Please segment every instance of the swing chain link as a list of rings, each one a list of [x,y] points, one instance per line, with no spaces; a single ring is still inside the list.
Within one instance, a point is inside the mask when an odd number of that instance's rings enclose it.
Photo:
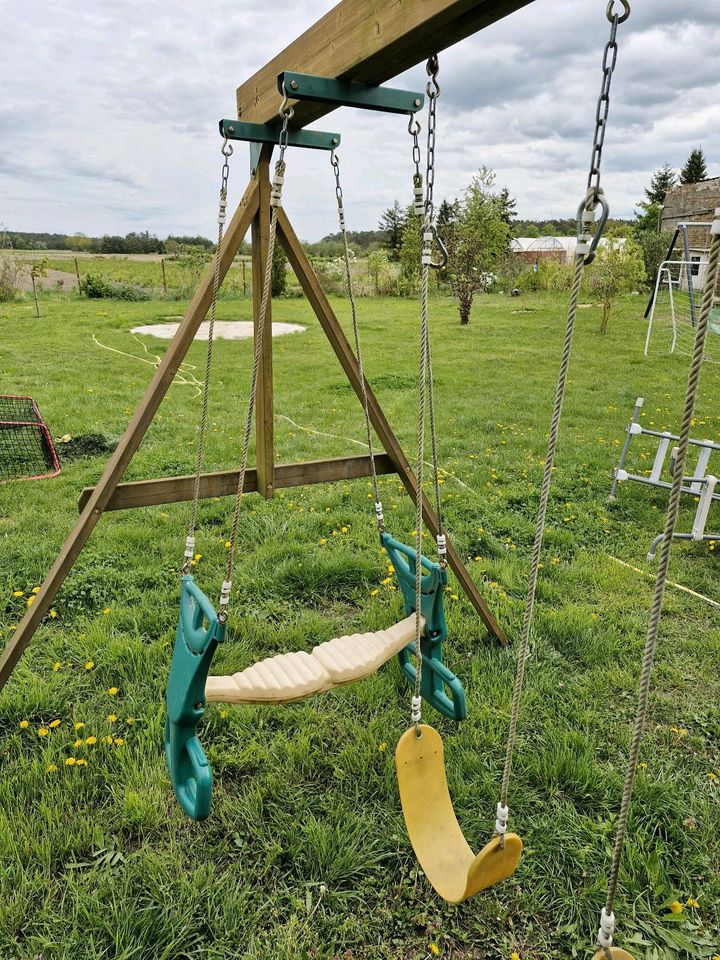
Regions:
[[[587,184],[588,191],[592,191],[594,203],[599,203],[602,155],[609,111],[611,82],[617,60],[618,48],[616,37],[618,25],[626,20],[630,14],[630,4],[625,0],[621,0],[624,10],[622,15],[618,14],[614,9],[615,0],[610,0],[607,9],[607,16],[611,26],[609,39],[605,45],[602,62],[603,79],[596,109],[596,122],[592,150],[590,167]]]
[[[423,176],[420,169],[421,159],[421,153],[419,141],[419,135],[421,131],[421,126],[414,112],[410,117],[408,124],[408,131],[413,139],[413,144],[412,157],[415,170],[412,178],[413,184],[413,211],[415,215],[423,217],[425,211],[424,188]]]
[[[426,69],[429,79],[426,85],[426,91],[428,99],[428,124],[426,166],[426,187],[424,213],[422,228],[422,264],[437,270],[444,268],[448,262],[448,253],[433,222],[434,212],[434,205],[433,201],[435,170],[436,122],[436,112],[437,100],[440,94],[440,87],[437,80],[439,67],[437,55],[432,55],[427,62]],[[440,261],[432,259],[432,246],[433,242],[440,253]]]

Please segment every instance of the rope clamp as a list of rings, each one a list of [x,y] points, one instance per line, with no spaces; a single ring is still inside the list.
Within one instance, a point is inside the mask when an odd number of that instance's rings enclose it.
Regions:
[[[608,913],[605,907],[602,907],[600,925],[598,932],[598,942],[601,948],[608,949],[612,946],[614,930],[615,930],[615,917],[613,912]]]
[[[507,822],[509,814],[509,807],[500,801],[497,805],[496,812],[495,834],[503,838],[507,831]]]
[[[421,710],[422,698],[419,696],[412,696],[412,704],[411,715],[412,723],[417,726],[420,722],[421,718]]]
[[[710,228],[710,235],[720,235],[720,206],[715,211],[715,218]]]

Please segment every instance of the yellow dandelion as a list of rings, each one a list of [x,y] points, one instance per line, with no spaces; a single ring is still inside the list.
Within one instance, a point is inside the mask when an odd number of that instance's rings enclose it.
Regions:
[[[718,779],[717,774],[713,773],[715,772],[710,771],[705,775],[712,781],[714,781]]]
[[[32,594],[37,595],[40,591],[41,588],[38,586],[34,586],[36,587],[33,587],[31,592]]]
[[[107,736],[103,737],[103,742],[109,745],[113,744],[113,737],[110,735],[105,735]]]
[[[48,728],[44,727],[40,727],[38,730],[38,736],[43,737],[47,736],[49,732]]]
[[[61,723],[62,721],[59,719],[55,719],[49,723],[49,728],[53,729],[57,728]]]
[[[52,619],[56,619],[58,616],[57,611],[53,609],[51,609],[49,613],[49,615]]]
[[[458,595],[453,593],[452,595],[451,593],[451,599],[455,601],[459,600],[459,596]]]
[[[82,746],[84,742],[83,739],[76,739],[74,743],[74,748],[78,748]]]
[[[57,771],[58,769],[57,765],[53,764],[49,764],[47,768],[46,769],[48,773],[52,773]]]
[[[225,719],[227,718],[229,714],[228,710],[224,710],[219,711],[219,715],[221,719]]]
[[[640,762],[642,763],[638,763],[637,768],[639,770],[643,770],[647,769],[647,763],[645,762]]]
[[[117,715],[113,714],[109,714],[108,716],[107,714],[106,720],[111,723],[112,723],[116,722],[118,718]]]
[[[124,739],[120,737],[116,737],[114,740],[114,744],[117,746],[122,746],[124,743]]]
[[[17,597],[22,597],[24,594],[24,592],[20,590],[15,590],[17,591],[13,591],[12,596]]]
[[[378,744],[378,751],[381,753],[385,752],[387,748],[387,744],[386,742],[382,742]]]
[[[26,600],[26,605],[29,607],[33,604],[35,600],[35,596],[31,596]]]
[[[320,545],[324,545],[328,542],[327,538],[321,538],[319,542]]]
[[[348,527],[346,526],[341,527],[341,533],[347,533],[348,531]]]
[[[29,725],[29,721],[26,719],[24,719],[19,722],[18,726],[22,729],[26,729]]]
[[[85,663],[85,669],[89,671],[93,669],[95,665],[94,661],[90,660]]]
[[[688,897],[686,901],[686,906],[693,908],[700,908],[700,903],[696,898],[692,897]]]
[[[370,592],[370,596],[373,597],[377,596],[378,595],[380,591],[376,588]]]
[[[59,671],[61,667],[61,662],[57,661],[53,663],[52,668],[53,672],[57,672]]]
[[[135,721],[135,719],[131,717],[127,717],[125,721],[127,725],[133,725]]]
[[[510,960],[520,960],[520,955],[516,952],[512,952]]]
[[[231,547],[231,541],[227,540],[224,545],[225,545],[225,547],[228,551]]]
[[[119,693],[118,688],[113,686],[108,689],[108,694],[111,696],[115,696]]]
[[[441,953],[440,948],[436,943],[432,942],[429,944],[429,948],[432,954],[437,956]]]
[[[88,745],[92,745],[96,744],[97,740],[98,739],[94,736],[90,736],[86,738],[85,743]]]
[[[103,615],[108,615],[110,612],[110,608],[107,608],[107,607],[103,609]]]
[[[70,766],[71,766],[75,765],[77,761],[75,757],[67,757],[65,761],[65,765]]]
[[[86,725],[85,724],[84,722],[78,722],[74,723],[74,730],[78,731],[84,729]]]
[[[672,902],[669,906],[669,910],[674,914],[678,914],[683,912],[683,907],[681,903],[677,900]]]
[[[78,760],[77,758],[76,765],[79,766],[87,766],[87,760],[83,758],[79,758]]]

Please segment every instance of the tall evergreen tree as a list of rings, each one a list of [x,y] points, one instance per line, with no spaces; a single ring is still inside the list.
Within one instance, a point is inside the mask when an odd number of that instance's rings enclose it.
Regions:
[[[677,176],[670,164],[666,162],[663,166],[653,173],[649,187],[645,188],[645,192],[648,204],[654,204],[663,205],[667,192],[675,186],[677,182]]]
[[[689,184],[698,182],[707,178],[707,169],[702,147],[693,148],[687,161],[680,174],[680,180],[681,184]]]
[[[389,251],[391,259],[398,260],[402,244],[403,234],[407,219],[407,212],[401,207],[399,202],[396,199],[392,207],[386,209],[383,213],[379,222],[379,228],[385,235],[386,245]]]

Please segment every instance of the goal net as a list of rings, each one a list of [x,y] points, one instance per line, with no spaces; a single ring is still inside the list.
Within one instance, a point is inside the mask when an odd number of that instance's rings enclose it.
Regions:
[[[22,479],[36,479],[55,476],[60,472],[60,466],[49,431],[34,400],[30,397],[0,395],[0,483]]]
[[[645,345],[645,356],[649,353],[650,347],[658,351],[691,355],[704,291],[707,263],[699,261],[674,260],[664,262],[660,265],[656,280]],[[712,311],[706,342],[704,360],[720,363],[720,305],[716,303]]]

